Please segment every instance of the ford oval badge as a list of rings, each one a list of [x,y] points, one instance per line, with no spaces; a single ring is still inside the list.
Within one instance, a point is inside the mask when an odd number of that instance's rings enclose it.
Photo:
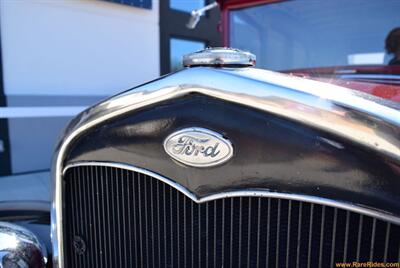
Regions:
[[[231,142],[216,132],[202,128],[194,127],[180,130],[173,133],[166,138],[164,142],[164,148],[167,154],[176,160],[188,166],[201,167],[207,167],[219,165],[229,160],[233,155],[233,148]]]

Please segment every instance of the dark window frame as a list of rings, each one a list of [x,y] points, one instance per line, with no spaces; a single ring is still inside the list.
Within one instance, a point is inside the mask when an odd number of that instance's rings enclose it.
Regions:
[[[8,118],[0,118],[0,140],[2,141],[4,150],[2,153],[0,150],[0,176],[9,175],[11,174],[11,160],[10,143],[9,139]],[[3,73],[2,47],[1,46],[1,33],[0,36],[0,107],[7,107],[7,103],[4,86]]]

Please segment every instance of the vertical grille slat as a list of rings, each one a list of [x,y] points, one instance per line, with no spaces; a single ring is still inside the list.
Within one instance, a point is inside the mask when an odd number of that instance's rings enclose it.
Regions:
[[[252,199],[248,198],[249,202],[248,217],[247,236],[248,234],[247,241],[247,267],[250,267],[251,262],[250,258],[251,240],[251,212],[252,208],[251,203]]]
[[[85,190],[82,185],[82,172],[85,170],[83,169],[79,170],[78,169],[79,174],[78,181],[78,187],[83,190],[83,193],[82,194],[82,191],[77,192],[79,193],[79,201],[77,204],[77,205],[79,208],[80,220],[81,218],[82,222],[80,225],[78,222],[78,226],[80,226],[80,236],[78,236],[82,239],[87,239],[85,236],[85,228],[86,224],[84,220],[84,216],[83,205],[84,204],[83,199],[83,194],[84,192],[85,194]],[[85,265],[86,266],[85,262],[86,258],[82,258],[82,254],[81,254],[78,252],[81,265],[83,266]],[[77,241],[81,241],[79,239],[75,239],[75,243]]]
[[[132,230],[132,222],[131,209],[130,202],[127,202],[127,221],[128,231],[127,229],[128,235],[128,241],[133,240],[134,240],[134,238]],[[130,186],[129,181],[130,183],[130,176],[129,172],[126,171],[126,186],[127,199],[130,200],[131,200]],[[133,260],[136,260],[136,256],[133,254],[132,249],[134,246],[130,244],[129,244],[128,248],[129,254],[127,257],[127,261],[128,265],[132,265],[132,259],[133,257],[134,259]]]
[[[233,256],[232,258],[233,252],[233,198],[232,198],[230,203],[230,244],[229,242],[230,250],[230,267],[234,266],[233,265]]]
[[[107,246],[108,246],[107,241],[108,241],[107,236],[107,226],[109,225],[105,224],[102,224],[101,228],[102,230],[102,243],[103,249],[102,254],[104,258],[104,267],[107,267],[107,261],[108,259],[106,258]],[[98,198],[101,198],[101,203],[102,207],[98,209],[100,210],[99,211],[106,206],[105,199],[104,185],[104,168],[100,168],[99,170],[100,174],[100,184],[101,196]],[[103,209],[102,211],[101,216],[103,223],[106,223],[107,218],[106,217],[106,212],[105,214]]]
[[[373,222],[373,224],[371,237],[372,237],[371,241],[370,252],[369,261],[372,261],[374,252],[375,237],[376,225],[376,220],[374,217]]]
[[[362,225],[363,221],[363,215],[360,215],[360,222],[358,232],[357,250],[356,262],[357,261],[361,260],[360,259],[361,240],[362,231],[363,223]]]
[[[77,189],[77,180],[75,179],[74,181],[67,185],[71,186],[66,189],[68,190],[66,191],[71,192],[71,204],[70,209],[71,209],[70,213],[72,213],[74,211],[78,211],[77,205],[78,201],[77,200],[77,196],[76,192],[72,191],[73,188]],[[76,217],[70,221],[72,221],[72,227],[76,234],[77,232],[77,222],[79,218],[80,217]],[[73,250],[74,252],[74,246],[73,241],[69,241],[71,253]],[[73,255],[74,263],[79,263],[78,260],[78,255],[76,254]],[[74,169],[73,173],[73,177],[76,178],[77,178],[77,169]],[[68,240],[70,240],[74,238],[72,235]]]
[[[199,268],[201,267],[201,241],[202,243],[201,231],[202,227],[201,229],[201,206],[200,204],[197,208],[198,216],[197,220],[198,232],[198,255],[197,257]]]
[[[162,212],[163,220],[162,224],[163,228],[163,236],[164,244],[163,242],[164,250],[164,254],[163,258],[162,263],[167,263],[167,233],[166,208],[166,186],[165,184],[161,184],[163,185],[162,193],[162,197],[161,201],[163,205],[163,210]]]
[[[142,200],[141,187],[141,183],[143,175],[144,174],[139,174],[139,177],[137,181],[138,182],[137,187],[138,191],[136,195],[138,200],[138,208],[139,216],[138,214],[139,228],[139,238],[140,256],[139,254],[140,262],[140,267],[144,267],[143,263],[144,255],[143,246],[143,242],[142,235],[143,237],[142,218],[142,205],[141,198]]]
[[[149,237],[148,232],[148,211],[147,189],[147,182],[146,184],[147,177],[146,179],[147,175],[143,176],[143,187],[144,203],[144,207],[143,205],[144,211],[144,227],[145,231],[144,233],[146,238],[148,238]],[[148,245],[149,239],[144,239],[145,241],[145,251],[144,255],[146,256],[146,267],[148,267],[149,261],[149,249]]]
[[[384,257],[383,261],[386,262],[387,260],[388,248],[389,244],[389,240],[390,230],[391,224],[389,223],[387,223],[385,239],[385,246],[384,253]]]
[[[183,259],[184,263],[183,267],[187,267],[188,266],[187,263],[188,263],[187,260],[188,257],[187,252],[187,247],[185,246],[187,243],[187,225],[186,220],[187,214],[186,210],[187,210],[186,202],[187,204],[186,197],[187,196],[183,196],[183,206],[184,212],[183,221],[183,230],[184,228],[183,235],[183,243],[184,243],[183,247],[184,251],[184,255]]]
[[[276,228],[277,228],[276,235],[276,244],[275,251],[276,255],[275,256],[275,260],[276,268],[280,267],[279,266],[279,249],[280,235],[280,231],[281,223],[280,225],[281,216],[280,218],[281,208],[281,199],[278,199],[277,219],[277,223]]]
[[[127,231],[128,233],[126,222],[126,207],[125,203],[123,199],[126,195],[125,190],[126,192],[125,180],[127,176],[125,174],[126,171],[124,170],[120,170],[121,190],[121,194],[122,212],[122,216],[123,244],[122,243],[123,251],[124,255],[122,257],[124,261],[121,263],[125,263],[127,264],[129,263],[128,258],[128,248],[130,247],[123,246],[127,244]]]
[[[302,213],[303,205],[304,204],[300,203],[299,212],[298,229],[297,245],[296,254],[296,267],[299,267],[300,261],[300,249],[301,241],[302,219]]]
[[[266,262],[266,266],[269,266],[269,244],[270,238],[269,240],[270,234],[270,217],[271,203],[271,199],[266,199],[268,200],[267,215],[267,222],[266,239]]]
[[[337,216],[337,208],[334,208],[334,216],[333,223],[332,240],[332,248],[334,249],[336,245],[336,234]],[[330,260],[330,266],[333,267],[334,263],[335,251],[333,250],[331,251]]]
[[[290,247],[290,233],[291,227],[290,229],[291,221],[291,214],[292,202],[293,201],[289,200],[288,218],[287,231],[286,241],[287,245],[286,250],[286,256],[285,263],[286,267],[289,267],[289,263]]]
[[[178,259],[176,267],[180,267],[181,258],[180,257],[181,254],[179,253],[181,252],[180,247],[180,217],[179,200],[179,196],[180,198],[179,192],[176,192],[176,216],[177,222],[176,227],[177,229],[176,233],[177,241],[177,255]]]
[[[210,266],[208,266],[209,262],[209,229],[209,222],[210,221],[206,220],[206,227],[205,232],[206,238],[205,236],[206,246],[205,250],[206,254],[205,253],[206,258],[205,263],[207,268]],[[209,203],[206,203],[205,205],[206,209],[206,213],[205,218],[208,219],[209,217]]]
[[[112,258],[111,266],[114,267],[117,265],[117,258],[118,254],[117,249],[117,244],[116,227],[117,225],[116,220],[118,216],[116,214],[114,217],[110,217],[110,213],[107,217],[111,218],[111,232],[110,239],[113,239],[115,244],[112,246],[110,246],[111,248],[110,252],[113,254],[114,258]],[[115,193],[114,189],[117,183],[113,183],[115,179],[113,169],[109,168],[108,169],[109,174],[110,172],[110,176],[106,178],[109,180],[110,194],[110,201],[111,205],[110,209],[111,213],[115,211],[116,212],[115,208],[115,204],[117,197]],[[86,192],[85,189],[82,191]]]
[[[308,237],[308,245],[307,266],[310,268],[311,266],[311,260],[312,242],[312,238],[313,224],[313,220],[314,204],[311,204],[310,217],[309,224],[309,228],[308,232],[309,236]]]
[[[190,226],[191,234],[191,253],[192,256],[191,261],[191,267],[194,267],[195,249],[194,243],[195,239],[194,232],[194,214],[193,203],[191,203],[190,206],[190,216],[191,222]]]
[[[231,197],[198,204],[171,186],[148,175],[124,169],[100,166],[76,166],[68,169],[64,176],[64,202],[63,206],[65,263],[65,267],[231,267],[334,267],[336,262],[348,261],[397,262],[400,257],[400,226],[371,217],[337,208],[298,201],[261,197]]]
[[[159,268],[161,265],[161,241],[160,222],[160,202],[159,195],[160,191],[159,184],[160,184],[158,180],[156,182],[156,194],[155,192],[156,197],[157,211],[156,209],[157,221],[156,219],[157,223],[157,247],[158,259],[158,263],[157,261]]]
[[[130,188],[132,189],[131,194],[132,192],[132,196],[128,199],[131,200],[132,200],[132,204],[133,216],[132,218],[134,231],[134,246],[133,244],[135,255],[134,253],[135,257],[134,261],[136,264],[139,260],[138,251],[139,247],[138,245],[139,241],[138,237],[138,233],[137,228],[138,230],[137,222],[137,218],[136,214],[137,210],[136,202],[135,181],[137,176],[133,173],[130,173],[130,180],[129,184],[131,185]]]
[[[217,267],[217,233],[217,201],[213,201],[214,207],[214,224],[213,229],[214,237],[213,241],[214,243],[213,260],[213,267]]]
[[[154,210],[155,212],[154,205],[154,197],[153,195],[154,191],[153,186],[154,188],[154,180],[152,180],[150,178],[150,199],[151,201],[150,206],[151,210],[150,208],[151,226],[151,239],[152,245],[151,249],[152,253],[152,261],[151,263],[153,267],[155,266],[155,262],[154,261],[156,257],[155,258],[156,251],[155,253],[155,248],[156,246],[154,240],[155,242],[155,234],[154,215]]]
[[[348,241],[347,236],[348,238],[349,228],[350,212],[348,211],[346,211],[346,220],[345,231],[344,248],[344,253],[343,262],[346,262],[347,260]]]
[[[257,252],[256,256],[256,260],[257,264],[256,267],[260,267],[260,235],[261,237],[260,230],[261,212],[261,198],[258,198],[258,206],[257,210],[258,214],[257,215],[257,237],[256,252]]]
[[[98,261],[95,257],[98,253],[97,238],[98,240],[97,231],[96,233],[97,225],[95,224],[95,220],[94,220],[96,216],[94,210],[96,208],[94,200],[95,200],[94,182],[89,181],[89,179],[88,180],[88,189],[90,189],[91,197],[90,195],[89,209],[90,225],[91,229],[90,236],[95,238],[93,239],[94,245],[94,251],[92,255],[92,263],[94,263],[96,267],[99,267]],[[94,174],[93,170],[93,166],[88,168],[87,178],[89,178],[90,178],[90,174]],[[95,177],[90,179],[93,180],[97,177],[94,176]]]
[[[239,268],[241,265],[241,259],[242,239],[242,219],[243,221],[242,212],[242,197],[239,197],[239,217],[238,234],[239,239],[238,246],[238,262]]]
[[[322,267],[323,253],[324,236],[325,232],[324,234],[325,215],[325,206],[323,206],[322,208],[322,212],[321,219],[322,217],[321,223],[320,240],[319,247],[320,247],[318,263],[318,267]]]
[[[120,199],[121,201],[120,186],[121,182],[120,181],[119,170],[115,170],[115,178],[116,184],[115,182],[116,188],[116,207],[117,217],[116,221],[117,229],[117,234],[118,246],[117,248],[118,252],[117,253],[118,259],[117,266],[122,265],[122,241],[121,241],[123,237],[121,235],[121,223],[120,221],[122,217],[121,218]]]

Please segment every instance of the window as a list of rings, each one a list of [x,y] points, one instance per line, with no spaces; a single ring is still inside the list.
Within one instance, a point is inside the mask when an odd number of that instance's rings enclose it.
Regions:
[[[189,53],[205,48],[205,44],[204,42],[188,40],[175,38],[171,38],[170,41],[170,71],[174,71],[178,70],[182,68],[182,56]]]
[[[205,0],[170,0],[170,8],[173,9],[181,11],[190,13],[193,10],[201,8],[205,6]]]
[[[350,5],[343,1],[312,1],[300,0],[298,1],[283,1],[276,3],[261,5],[230,12],[230,43],[232,47],[248,50],[256,54],[258,67],[274,70],[288,70],[308,68],[329,67],[353,65],[384,64],[390,60],[391,56],[385,55],[385,39],[390,31],[399,26],[399,20],[400,0],[373,1],[353,0]]]

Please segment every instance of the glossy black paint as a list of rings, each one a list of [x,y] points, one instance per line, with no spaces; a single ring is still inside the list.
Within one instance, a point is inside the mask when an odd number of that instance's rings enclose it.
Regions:
[[[250,108],[226,102],[197,94],[193,94],[185,97],[160,104],[113,119],[89,130],[77,139],[68,151],[64,166],[71,163],[85,161],[102,161],[124,163],[147,169],[174,180],[200,197],[228,191],[256,189],[314,196],[352,203],[385,211],[400,216],[400,165],[378,153],[316,129]],[[173,132],[186,127],[202,127],[221,133],[233,143],[234,155],[228,162],[220,166],[209,168],[193,168],[173,161],[165,152],[162,145],[165,138]]]

